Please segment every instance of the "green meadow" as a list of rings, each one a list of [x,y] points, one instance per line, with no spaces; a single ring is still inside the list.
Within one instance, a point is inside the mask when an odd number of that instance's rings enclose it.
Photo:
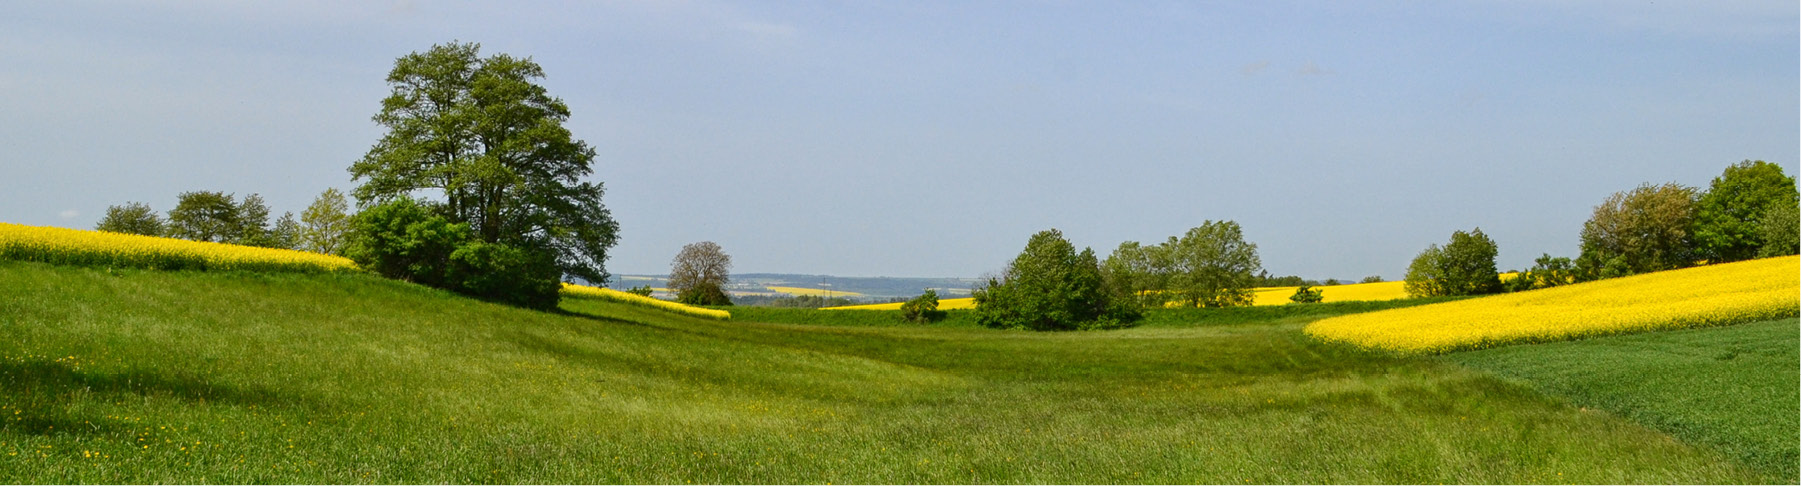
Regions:
[[[892,312],[735,309],[732,321],[694,319],[641,307],[568,297],[556,312],[520,310],[370,276],[114,270],[0,261],[0,478],[12,483],[1796,483],[1798,337],[1796,320],[1499,349],[1442,356],[1397,356],[1311,340],[1300,329],[1317,318],[1427,302],[1344,303],[1247,309],[1153,311],[1139,327],[1112,331],[1043,333],[981,329],[956,312],[938,325],[903,325]]]

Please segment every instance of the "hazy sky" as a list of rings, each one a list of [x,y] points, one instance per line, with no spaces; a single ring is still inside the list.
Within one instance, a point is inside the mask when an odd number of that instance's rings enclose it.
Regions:
[[[821,273],[848,276],[976,276],[1001,269],[1035,231],[1053,228],[1104,256],[1125,239],[1154,243],[1211,219],[1239,221],[1271,273],[1321,278],[1400,277],[1412,256],[1456,230],[1479,227],[1498,242],[1502,269],[1528,266],[1541,252],[1574,257],[1580,225],[1607,195],[1651,181],[1703,186],[1732,162],[1762,158],[1796,175],[1801,143],[1797,2],[1662,1],[1364,2],[714,2],[260,2],[258,1],[0,2],[0,222],[91,228],[109,205],[138,200],[166,212],[183,190],[261,193],[276,211],[299,211],[326,187],[354,188],[346,169],[384,133],[370,119],[389,89],[383,80],[396,57],[453,40],[480,42],[484,52],[530,56],[546,69],[545,86],[573,110],[567,127],[598,150],[594,175],[623,231],[607,267],[615,273],[664,273],[681,244],[712,239],[733,256],[737,272]]]

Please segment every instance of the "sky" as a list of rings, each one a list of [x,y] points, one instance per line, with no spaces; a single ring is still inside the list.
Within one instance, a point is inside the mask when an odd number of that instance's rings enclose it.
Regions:
[[[91,229],[109,206],[137,200],[166,213],[184,190],[261,194],[276,212],[299,212],[326,188],[356,188],[347,169],[385,133],[372,119],[390,88],[384,80],[397,57],[453,41],[481,43],[483,53],[531,57],[546,70],[541,83],[573,112],[565,126],[598,152],[592,168],[622,233],[606,265],[615,274],[664,274],[682,244],[715,241],[734,259],[734,271],[901,277],[976,277],[1001,271],[1036,231],[1054,228],[1103,257],[1124,241],[1159,242],[1208,221],[1235,220],[1272,274],[1324,278],[1401,277],[1412,256],[1458,231],[1479,228],[1498,243],[1500,269],[1526,268],[1538,255],[1576,256],[1581,225],[1607,195],[1652,182],[1704,187],[1730,164],[1756,158],[1801,174],[1801,65],[1795,1],[1222,2],[902,1],[291,2],[77,1],[0,2],[0,222]]]

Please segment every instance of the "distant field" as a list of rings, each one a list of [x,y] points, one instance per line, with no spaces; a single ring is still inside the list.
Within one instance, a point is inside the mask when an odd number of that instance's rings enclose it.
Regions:
[[[773,292],[799,296],[824,296],[849,297],[859,297],[865,295],[860,293],[822,289],[797,287],[775,286],[766,286],[765,288]]]
[[[1586,411],[1517,379],[1504,379],[1442,358],[1399,356],[1317,341],[1299,331],[1311,317],[1413,303],[1401,301],[1235,309],[1154,310],[1140,328],[1102,332],[1029,333],[956,325],[856,325],[857,313],[800,311],[847,321],[821,326],[705,319],[596,299],[568,299],[560,312],[528,312],[360,274],[278,274],[85,269],[0,261],[0,470],[9,483],[1732,483],[1769,481],[1769,476],[1710,446],[1692,445],[1618,415]]]
[[[938,310],[949,310],[972,309],[976,307],[974,298],[955,298],[951,299],[939,299]],[[891,303],[859,305],[832,307],[824,308],[824,310],[899,310],[903,303]]]
[[[1311,287],[1322,291],[1322,302],[1371,301],[1401,299],[1409,297],[1404,288],[1404,282],[1403,281],[1382,282]],[[1299,287],[1263,287],[1254,289],[1255,295],[1254,305],[1284,305],[1292,303],[1290,299]]]
[[[1441,352],[1484,348],[1511,344],[1554,341],[1611,334],[1734,324],[1797,316],[1801,306],[1801,259],[1792,256],[1696,267],[1415,307],[1324,319],[1307,327],[1307,333],[1323,339],[1400,352]]]

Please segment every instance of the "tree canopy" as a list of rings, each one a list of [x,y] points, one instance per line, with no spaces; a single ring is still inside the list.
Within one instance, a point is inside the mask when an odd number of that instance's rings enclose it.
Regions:
[[[121,206],[108,206],[105,215],[96,227],[96,230],[132,234],[152,236],[160,236],[164,234],[165,225],[161,217],[148,204],[137,202],[129,202]]]
[[[498,54],[482,58],[479,44],[454,42],[400,57],[386,79],[392,90],[373,119],[389,131],[364,157],[349,168],[354,180],[364,181],[352,193],[364,206],[428,194],[443,198],[424,203],[451,223],[468,225],[476,240],[548,255],[562,275],[602,284],[610,278],[604,266],[608,251],[616,242],[618,226],[602,203],[603,185],[581,180],[590,174],[595,151],[562,126],[570,115],[567,105],[534,82],[545,77],[543,69],[530,59]]]
[[[166,229],[169,236],[196,241],[213,242],[238,242],[243,232],[242,214],[234,196],[222,192],[206,191],[191,191],[179,194],[177,207],[169,212]]]
[[[1797,197],[1796,181],[1782,172],[1781,166],[1759,160],[1753,161],[1748,160],[1726,168],[1722,175],[1713,179],[1707,191],[1697,198],[1694,237],[1701,257],[1714,262],[1727,262],[1756,258],[1764,244],[1763,220],[1770,211],[1781,205],[1793,204]]]
[[[1495,263],[1498,252],[1498,246],[1478,228],[1470,232],[1454,231],[1449,242],[1443,248],[1433,244],[1419,254],[1410,265],[1404,284],[1405,291],[1413,297],[1471,295],[1495,293],[1503,289]]]
[[[732,263],[731,257],[725,253],[719,245],[709,240],[685,245],[673,260],[668,284],[677,294],[679,302],[702,305],[731,305],[730,299],[723,289],[730,279],[729,274]]]
[[[1597,207],[1581,231],[1581,253],[1576,261],[1578,277],[1583,279],[1608,278],[1692,266],[1697,259],[1692,231],[1695,214],[1696,190],[1672,182],[1660,185],[1642,185],[1632,190],[1613,194]]]
[[[1252,304],[1252,290],[1261,279],[1256,273],[1262,268],[1256,245],[1245,241],[1241,228],[1235,221],[1209,221],[1186,232],[1181,238],[1172,237],[1160,245],[1145,246],[1133,241],[1123,242],[1103,264],[1107,276],[1146,306],[1160,306],[1169,303],[1190,307],[1220,307]]]
[[[1058,230],[1052,229],[1035,234],[1022,252],[1010,264],[1001,279],[990,279],[987,286],[974,292],[977,322],[989,327],[1009,329],[1048,330],[1090,329],[1116,327],[1138,318],[1136,307],[1125,300],[1116,298],[1118,292],[1108,287],[1091,248],[1077,252]]]

